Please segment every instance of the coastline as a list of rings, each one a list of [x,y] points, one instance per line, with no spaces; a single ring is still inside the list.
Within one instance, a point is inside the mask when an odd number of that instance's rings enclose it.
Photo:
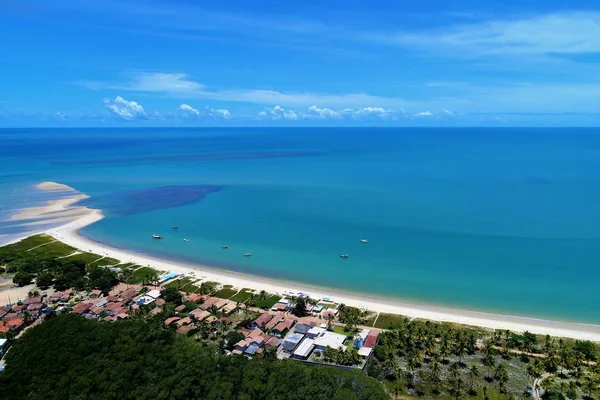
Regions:
[[[78,234],[79,230],[104,218],[100,210],[89,209],[87,213],[76,220],[44,232],[65,243],[84,251],[89,251],[126,262],[130,262],[164,271],[170,271],[186,275],[194,272],[204,280],[217,282],[241,288],[248,288],[281,294],[285,292],[304,292],[315,298],[329,297],[340,303],[376,312],[403,315],[412,318],[426,319],[441,322],[448,322],[491,329],[507,329],[517,332],[528,331],[532,333],[600,342],[600,325],[554,321],[523,317],[447,308],[431,305],[415,304],[365,295],[349,293],[334,289],[322,288],[235,272],[198,264],[189,264],[167,260],[113,247],[90,240]]]

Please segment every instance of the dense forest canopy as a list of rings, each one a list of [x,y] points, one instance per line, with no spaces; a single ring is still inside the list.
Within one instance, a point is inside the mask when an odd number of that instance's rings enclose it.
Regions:
[[[379,382],[360,373],[325,367],[310,367],[294,361],[282,361],[221,355],[211,347],[202,347],[194,341],[154,324],[137,321],[121,321],[110,324],[88,320],[72,313],[55,317],[25,333],[6,356],[7,369],[0,377],[0,399],[253,399],[306,399],[317,400],[388,399],[387,395]]]

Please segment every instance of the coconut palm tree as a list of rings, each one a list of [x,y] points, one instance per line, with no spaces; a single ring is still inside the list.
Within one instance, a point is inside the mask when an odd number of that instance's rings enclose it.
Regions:
[[[504,364],[500,363],[497,367],[495,373],[495,379],[497,380],[499,389],[501,393],[505,393],[506,388],[505,387],[505,386],[509,379],[508,374],[504,365]]]
[[[471,394],[475,394],[476,392],[474,388],[474,385],[475,379],[479,377],[480,375],[478,367],[474,364],[472,365],[471,365],[468,371],[469,381],[469,393]]]
[[[133,272],[130,268],[126,268],[121,271],[121,278],[126,284],[128,288],[128,286],[129,282],[133,275]]]
[[[582,387],[583,392],[588,396],[588,397],[594,399],[593,394],[596,390],[598,385],[594,380],[592,377],[588,376],[585,380]]]
[[[438,380],[441,372],[441,364],[436,360],[435,360],[431,363],[430,368],[432,375]]]
[[[261,290],[259,294],[260,301],[261,300],[265,300],[266,298],[266,294],[268,293],[264,290]]]

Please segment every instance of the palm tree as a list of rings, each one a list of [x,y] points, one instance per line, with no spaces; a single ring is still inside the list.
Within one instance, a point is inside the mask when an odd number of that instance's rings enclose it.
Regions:
[[[436,360],[435,360],[431,363],[430,367],[432,374],[438,380],[441,372],[441,364]]]
[[[478,367],[474,364],[469,368],[468,372],[469,380],[469,393],[474,394],[476,393],[474,389],[474,385],[475,379],[479,377],[480,375]]]
[[[590,398],[595,398],[592,396],[597,387],[597,384],[592,377],[588,376],[585,380],[584,385],[583,383],[582,389],[586,395]]]
[[[508,374],[504,365],[504,364],[500,363],[496,368],[495,377],[498,382],[499,389],[501,393],[505,393],[505,386],[509,379]]]
[[[261,290],[259,296],[260,300],[265,300],[266,298],[266,292],[265,290]]]
[[[332,313],[328,313],[326,319],[327,317],[327,330],[333,330],[334,315]]]
[[[495,364],[495,360],[493,356],[491,355],[486,355],[481,361],[483,365],[487,368],[487,371],[486,378],[490,379],[491,377],[491,371]]]
[[[126,284],[128,288],[129,281],[132,277],[133,276],[133,272],[130,268],[126,268],[121,271],[121,277],[122,279]]]

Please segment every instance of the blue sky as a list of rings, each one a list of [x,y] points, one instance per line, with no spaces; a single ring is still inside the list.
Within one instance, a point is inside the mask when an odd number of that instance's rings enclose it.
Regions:
[[[484,1],[359,1],[233,0],[223,1],[159,0],[3,0],[0,6],[0,126],[53,126],[304,125],[587,125],[600,126],[600,9],[595,1]]]

